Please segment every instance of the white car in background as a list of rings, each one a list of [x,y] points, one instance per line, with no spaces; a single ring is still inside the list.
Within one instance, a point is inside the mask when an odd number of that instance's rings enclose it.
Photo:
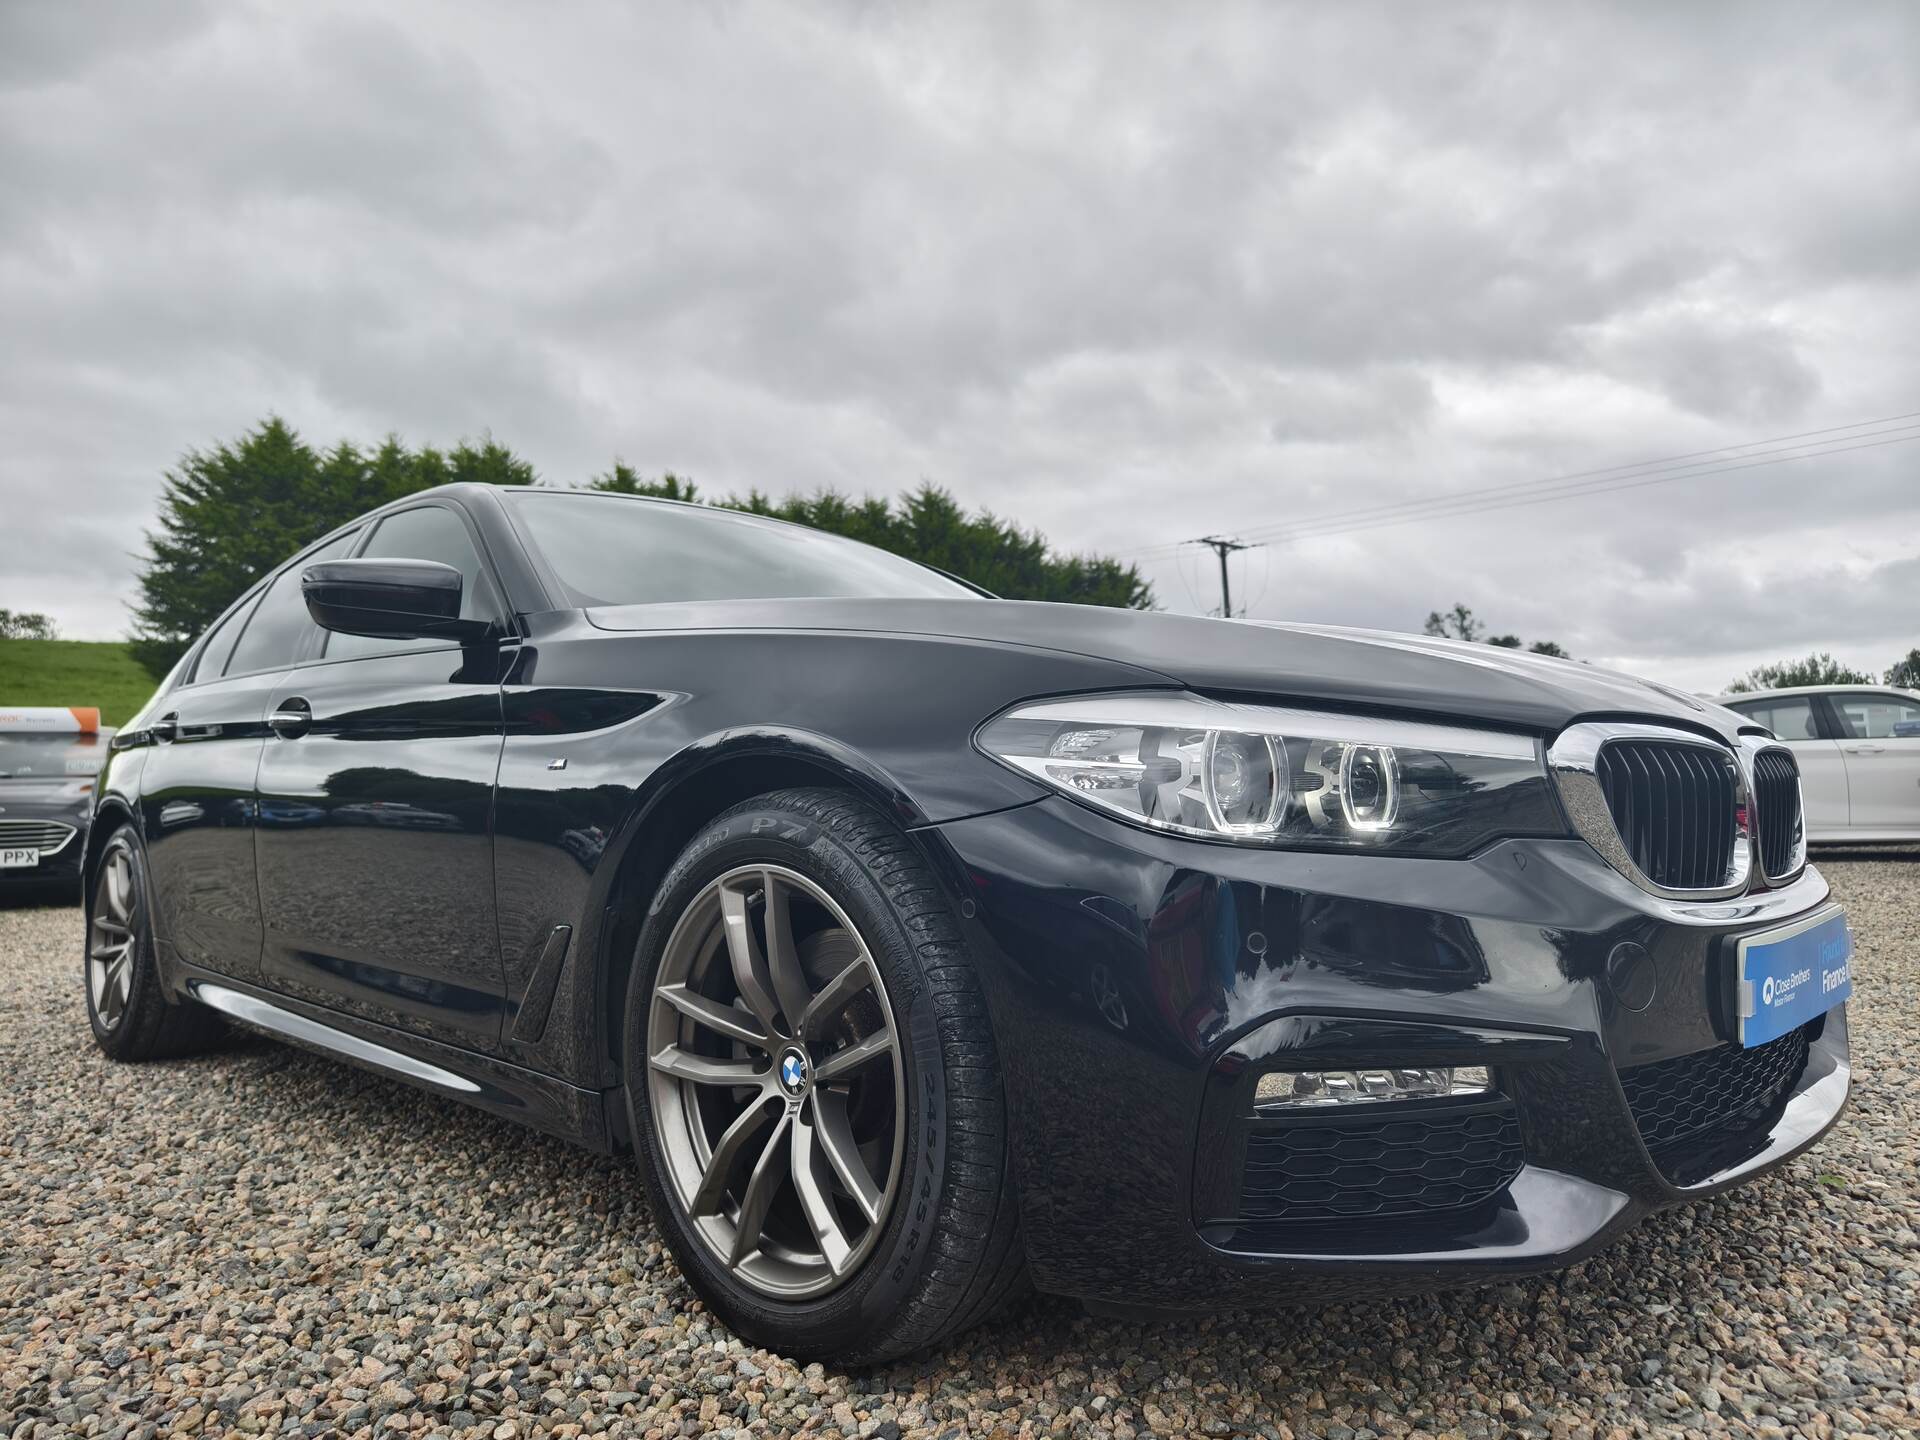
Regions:
[[[1814,843],[1920,840],[1920,692],[1887,687],[1832,685],[1722,695],[1717,702],[1768,728],[1795,753],[1800,769],[1809,840]]]

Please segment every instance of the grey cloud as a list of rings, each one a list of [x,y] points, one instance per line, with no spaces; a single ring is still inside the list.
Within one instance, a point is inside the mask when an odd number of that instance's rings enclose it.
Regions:
[[[0,98],[0,161],[14,180],[0,209],[0,228],[24,230],[52,247],[61,236],[44,228],[50,206],[70,211],[96,234],[120,230],[130,244],[142,238],[132,227],[176,228],[219,219],[243,232],[281,207],[403,236],[409,228],[466,239],[504,225],[555,227],[575,217],[596,197],[612,166],[594,138],[555,130],[538,105],[470,57],[415,37],[383,19],[321,12],[295,36],[240,22],[237,12],[160,50],[114,49],[85,72],[82,83],[22,86]]]
[[[709,490],[898,489],[928,477],[1076,548],[1146,552],[1205,530],[1258,528],[1919,408],[1920,12],[1905,4],[1616,6],[1225,5],[1175,17],[1158,6],[738,5],[643,9],[499,6],[134,8],[88,25],[71,6],[0,8],[0,605],[56,608],[72,631],[115,633],[162,469],[275,409],[322,443],[340,436],[446,442],[488,428],[558,481],[580,479],[612,459],[692,471]],[[1920,539],[1919,446],[1268,547],[1235,562],[1263,614],[1404,628],[1459,597],[1496,625],[1715,685],[1735,652],[1892,643],[1852,583],[1907,597],[1897,537]],[[1211,573],[1157,553],[1145,560],[1168,606],[1214,604]],[[1795,544],[1815,509],[1823,551]]]
[[[1798,420],[1818,397],[1820,379],[1785,326],[1737,316],[1689,312],[1684,309],[1629,319],[1594,340],[1594,361],[1606,372],[1710,418],[1752,426],[1790,424]]]
[[[123,53],[151,53],[201,29],[209,7],[184,0],[169,4],[131,3],[109,4],[28,4],[9,7],[0,28],[0,85],[42,87],[57,84],[93,69]]]

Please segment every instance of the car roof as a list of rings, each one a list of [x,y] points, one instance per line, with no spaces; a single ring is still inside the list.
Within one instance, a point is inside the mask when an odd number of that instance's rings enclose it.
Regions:
[[[731,505],[672,499],[667,497],[595,489],[583,486],[545,485],[502,485],[476,481],[454,481],[407,494],[347,523],[351,524],[434,497],[472,498],[508,494],[532,494],[547,497],[577,497],[618,500],[802,530],[817,530],[812,526],[775,515],[735,508]]]
[[[1871,682],[1788,687],[1728,693],[1715,697],[1716,704],[1729,705],[1773,698],[1843,693],[1878,693],[1896,696],[1911,701],[1920,701],[1920,692]]]

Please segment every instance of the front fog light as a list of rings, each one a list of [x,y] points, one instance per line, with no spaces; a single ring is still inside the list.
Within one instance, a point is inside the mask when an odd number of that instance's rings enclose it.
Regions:
[[[1481,1066],[1464,1067],[1383,1068],[1265,1073],[1256,1084],[1256,1105],[1302,1108],[1409,1099],[1467,1097],[1489,1094],[1492,1088],[1488,1070]]]

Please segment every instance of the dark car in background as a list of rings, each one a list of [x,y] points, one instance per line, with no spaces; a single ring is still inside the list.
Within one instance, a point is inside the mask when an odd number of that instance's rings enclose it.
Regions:
[[[457,486],[408,498],[325,537],[241,597],[115,742],[88,844],[88,1013],[99,1045],[122,1060],[191,1051],[231,1020],[636,1161],[664,1235],[694,1288],[738,1331],[777,1350],[861,1362],[905,1353],[981,1320],[1028,1285],[1131,1313],[1417,1292],[1569,1265],[1655,1211],[1754,1178],[1814,1142],[1848,1097],[1849,927],[1807,858],[1794,753],[1728,710],[1592,667],[1426,638],[995,600],[886,552],[726,510],[601,495]]]
[[[46,890],[78,888],[81,878],[86,834],[92,812],[95,778],[106,762],[112,730],[102,728],[98,710],[89,708],[11,707],[0,704],[0,886],[10,891],[30,887]]]

